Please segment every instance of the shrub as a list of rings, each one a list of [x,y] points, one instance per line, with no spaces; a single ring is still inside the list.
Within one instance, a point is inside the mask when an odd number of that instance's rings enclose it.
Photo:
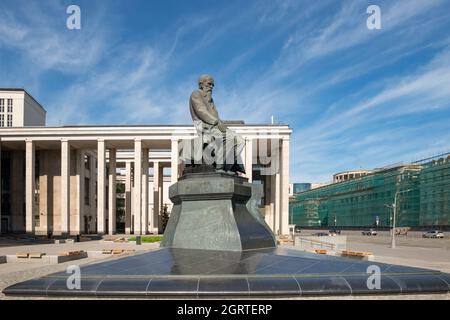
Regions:
[[[145,243],[152,243],[159,242],[161,241],[163,237],[161,236],[142,236],[141,239],[142,242]],[[130,240],[128,241],[136,241],[136,237],[132,237],[128,239]]]

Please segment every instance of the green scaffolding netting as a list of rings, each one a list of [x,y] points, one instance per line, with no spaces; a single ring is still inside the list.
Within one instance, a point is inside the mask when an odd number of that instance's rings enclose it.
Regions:
[[[396,226],[401,227],[432,226],[450,226],[450,156],[421,164],[414,164],[376,171],[375,173],[356,179],[333,184],[296,194],[290,202],[290,223],[306,227],[330,226],[347,227],[391,227],[392,221],[394,200],[397,193]]]

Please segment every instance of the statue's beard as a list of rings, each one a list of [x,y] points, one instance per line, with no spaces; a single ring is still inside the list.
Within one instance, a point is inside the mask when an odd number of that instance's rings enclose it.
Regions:
[[[207,100],[210,102],[212,101],[212,91],[210,90],[209,89],[206,93]]]

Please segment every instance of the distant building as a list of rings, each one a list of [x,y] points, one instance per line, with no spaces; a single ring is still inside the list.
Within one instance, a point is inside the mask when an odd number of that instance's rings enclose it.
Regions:
[[[293,194],[295,194],[306,191],[311,189],[311,183],[294,183],[293,182],[292,187]]]
[[[436,159],[422,164],[422,169],[420,175],[420,209],[419,220],[421,225],[432,225],[441,226],[450,224],[450,154],[445,157],[439,157]]]
[[[306,227],[388,227],[392,225],[392,206],[396,193],[398,202],[396,218],[396,227],[450,227],[450,154],[436,156],[434,160],[421,161],[406,165],[402,165],[376,170],[371,173],[363,174],[358,177],[335,183],[297,194],[290,200],[290,223]]]
[[[46,110],[29,94],[24,89],[14,88],[0,88],[0,127],[16,127],[39,126],[45,126]]]
[[[341,182],[359,178],[373,172],[372,170],[351,170],[353,171],[348,171],[337,173],[333,175],[333,183]]]
[[[313,189],[326,185],[328,184],[324,183],[291,183],[290,186],[289,191],[290,189],[290,194],[288,195],[292,196],[299,193]]]
[[[314,189],[325,186],[331,184],[329,183],[311,183],[311,188],[309,189]]]

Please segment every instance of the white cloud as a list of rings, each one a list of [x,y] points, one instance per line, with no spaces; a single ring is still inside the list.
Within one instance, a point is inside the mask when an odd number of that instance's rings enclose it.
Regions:
[[[35,2],[30,2],[20,10],[13,11],[7,9],[2,12],[0,18],[0,42],[3,47],[12,49],[18,52],[29,69],[26,71],[36,74],[49,70],[57,70],[65,72],[78,73],[86,72],[89,68],[101,59],[106,41],[106,30],[103,26],[104,15],[101,10],[95,15],[96,19],[90,19],[88,24],[80,30],[68,30],[65,25],[66,12],[65,7],[56,2],[47,3],[43,6]]]

